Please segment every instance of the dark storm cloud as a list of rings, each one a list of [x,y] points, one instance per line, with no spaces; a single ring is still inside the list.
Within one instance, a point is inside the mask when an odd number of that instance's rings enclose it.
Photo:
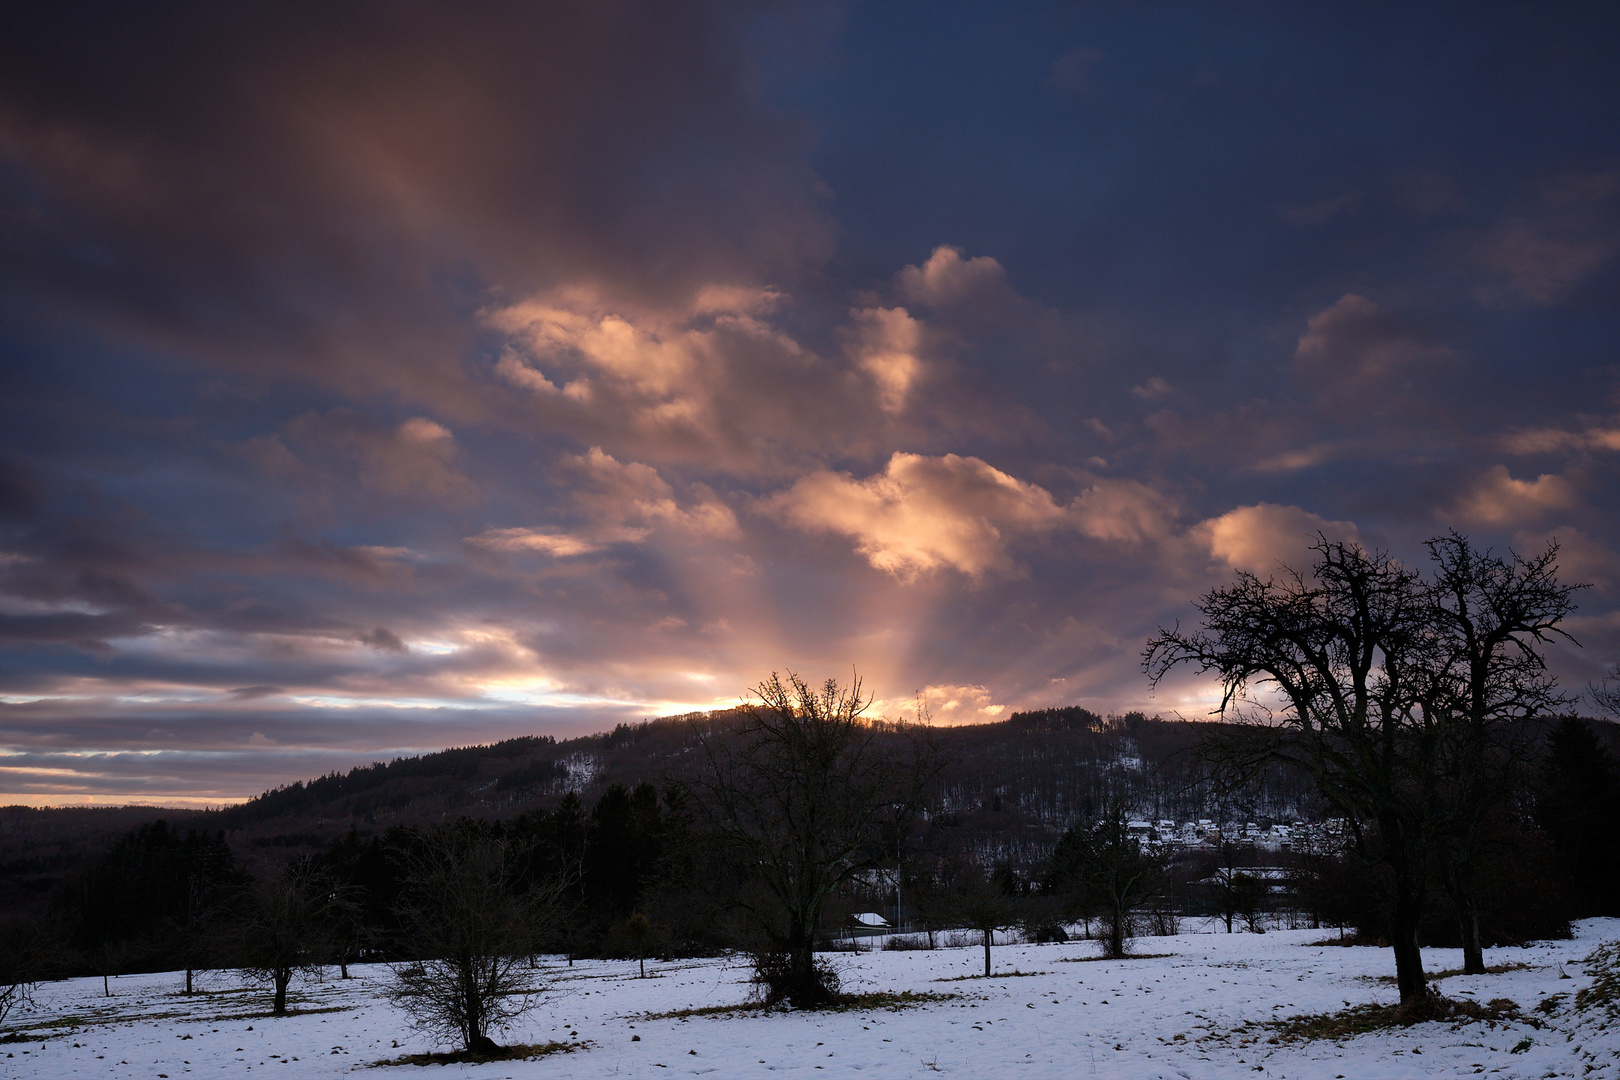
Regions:
[[[1558,539],[1569,575],[1594,582],[1560,673],[1578,687],[1620,657],[1620,523],[1609,495],[1620,481],[1620,92],[1607,46],[1620,26],[1606,7],[1222,10],[1208,7],[406,3],[347,5],[59,5],[6,9],[0,31],[0,792],[31,801],[230,798],[376,756],[540,731],[568,733],[729,701],[772,668],[842,674],[855,661],[892,713],[920,694],[939,720],[974,720],[1042,704],[1204,711],[1210,688],[1191,678],[1149,701],[1135,661],[1143,638],[1233,571],[1301,562],[1317,530],[1422,559],[1421,539],[1449,527],[1526,551]]]

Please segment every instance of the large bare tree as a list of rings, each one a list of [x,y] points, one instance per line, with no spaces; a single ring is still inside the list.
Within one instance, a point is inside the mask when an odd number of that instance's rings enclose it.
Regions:
[[[1433,731],[1436,766],[1429,771],[1434,850],[1440,880],[1458,917],[1466,974],[1485,973],[1478,896],[1483,887],[1481,864],[1501,833],[1491,822],[1504,811],[1532,749],[1529,720],[1550,717],[1573,701],[1559,691],[1546,666],[1543,649],[1555,639],[1573,640],[1560,626],[1574,608],[1574,593],[1581,587],[1558,580],[1556,542],[1529,560],[1512,553],[1507,558],[1474,547],[1467,538],[1454,532],[1427,542],[1435,570],[1428,596],[1436,662],[1430,692],[1424,700],[1423,719]]]
[[[1161,630],[1146,646],[1143,665],[1155,685],[1179,664],[1218,674],[1223,688],[1218,713],[1228,719],[1262,721],[1237,727],[1217,748],[1215,758],[1240,772],[1264,762],[1281,761],[1308,771],[1322,796],[1350,822],[1361,854],[1380,862],[1389,875],[1389,928],[1402,1002],[1414,1002],[1427,994],[1418,942],[1427,872],[1433,860],[1460,916],[1470,970],[1484,970],[1473,876],[1483,853],[1490,817],[1502,808],[1523,722],[1562,704],[1541,652],[1573,608],[1574,587],[1557,581],[1555,544],[1534,559],[1498,558],[1454,533],[1428,542],[1435,573],[1430,580],[1383,554],[1319,537],[1311,577],[1290,569],[1267,581],[1243,572],[1234,585],[1212,590],[1197,602],[1204,624],[1199,631]]]
[[[1235,584],[1211,590],[1196,602],[1204,620],[1201,630],[1163,629],[1148,642],[1142,664],[1155,686],[1174,668],[1184,665],[1219,675],[1223,692],[1217,711],[1225,720],[1254,720],[1223,748],[1225,763],[1243,769],[1278,759],[1308,771],[1324,798],[1351,822],[1362,850],[1383,862],[1391,877],[1390,931],[1401,1001],[1416,1001],[1427,994],[1417,933],[1423,912],[1426,827],[1421,773],[1426,755],[1417,721],[1432,659],[1427,597],[1420,576],[1386,555],[1321,538],[1314,547],[1317,557],[1311,578],[1292,570],[1265,580],[1243,571]]]
[[[893,862],[898,836],[908,827],[941,767],[923,726],[873,723],[864,716],[871,703],[857,676],[847,688],[829,679],[817,690],[791,672],[785,680],[774,673],[755,688],[736,731],[697,731],[709,761],[705,776],[692,786],[721,854],[738,879],[732,899],[756,938],[756,956],[769,1001],[786,1000],[795,1007],[815,1007],[834,998],[833,979],[815,963],[813,948],[824,902],[840,885]]]

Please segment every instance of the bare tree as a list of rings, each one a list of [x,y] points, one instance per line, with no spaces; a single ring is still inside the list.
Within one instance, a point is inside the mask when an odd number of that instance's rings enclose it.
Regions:
[[[1052,857],[1051,885],[1068,900],[1072,914],[1099,917],[1104,925],[1103,953],[1110,958],[1123,958],[1135,928],[1133,922],[1138,907],[1158,894],[1163,884],[1164,861],[1159,852],[1140,843],[1130,834],[1123,812],[1116,809],[1089,822],[1074,825],[1061,837]]]
[[[941,767],[921,727],[877,725],[863,718],[870,703],[857,677],[847,689],[829,679],[818,691],[791,672],[784,681],[774,673],[754,690],[755,700],[743,706],[743,723],[733,739],[694,727],[708,756],[708,773],[693,788],[707,814],[710,832],[730,866],[745,880],[734,901],[757,936],[756,956],[769,1001],[787,1000],[795,1007],[815,1007],[833,999],[832,979],[814,961],[813,948],[824,902],[836,889],[861,874],[893,863],[896,840],[922,804],[924,792]]]
[[[1019,913],[1011,896],[1006,893],[995,880],[988,878],[978,867],[968,867],[958,876],[952,897],[954,908],[963,925],[980,933],[984,955],[984,976],[989,977],[992,972],[992,948],[995,933],[1015,924],[1018,920]]]
[[[49,927],[31,919],[19,919],[0,924],[0,1024],[15,1010],[26,1008],[32,1004],[34,988],[48,973],[56,947]]]
[[[1201,632],[1162,631],[1148,643],[1143,665],[1155,683],[1183,662],[1222,676],[1222,717],[1263,721],[1213,745],[1215,759],[1240,774],[1270,760],[1293,764],[1312,776],[1321,795],[1350,822],[1360,855],[1383,864],[1391,877],[1390,930],[1402,1002],[1415,1001],[1426,993],[1416,935],[1422,915],[1425,871],[1432,860],[1460,921],[1467,971],[1484,971],[1478,907],[1480,867],[1491,849],[1493,815],[1500,812],[1524,752],[1524,720],[1547,715],[1566,703],[1546,670],[1542,649],[1556,638],[1570,639],[1562,629],[1579,586],[1558,582],[1556,543],[1532,559],[1497,557],[1454,532],[1427,542],[1435,570],[1430,581],[1387,556],[1319,538],[1312,578],[1292,570],[1266,582],[1244,572],[1232,587],[1213,590],[1198,602],[1206,624]],[[1273,712],[1248,695],[1251,685],[1274,693],[1281,703]]]
[[[236,952],[244,972],[272,986],[274,1016],[286,1014],[289,985],[294,978],[318,978],[331,942],[328,914],[334,898],[335,885],[310,859],[299,859],[259,883],[250,893],[243,916],[236,929]]]
[[[469,822],[430,830],[411,857],[408,886],[399,911],[409,961],[395,964],[391,1000],[410,1017],[414,1027],[438,1039],[459,1042],[468,1052],[486,1056],[500,1052],[489,1033],[506,1026],[536,1004],[542,989],[528,960],[554,930],[563,907],[562,884],[524,881],[525,854],[485,826]]]
[[[1558,581],[1556,542],[1528,561],[1512,552],[1508,559],[1474,548],[1466,538],[1454,532],[1426,542],[1435,565],[1430,612],[1436,643],[1436,670],[1421,714],[1423,723],[1434,731],[1435,767],[1428,771],[1435,851],[1441,883],[1456,912],[1463,945],[1465,974],[1484,974],[1478,895],[1484,887],[1481,866],[1502,830],[1491,827],[1493,815],[1509,798],[1509,792],[1531,753],[1527,720],[1550,716],[1571,703],[1548,674],[1542,648],[1556,638],[1573,641],[1560,625],[1574,610],[1573,594],[1581,587]]]
[[[1215,746],[1215,761],[1242,774],[1272,761],[1283,761],[1309,772],[1324,798],[1345,815],[1357,832],[1358,846],[1381,860],[1393,878],[1390,930],[1401,1002],[1423,999],[1426,988],[1417,936],[1422,915],[1427,822],[1422,798],[1423,770],[1433,757],[1418,721],[1432,663],[1429,602],[1419,576],[1383,554],[1319,538],[1313,575],[1309,580],[1293,569],[1267,581],[1243,571],[1234,585],[1212,590],[1196,602],[1205,622],[1201,631],[1161,630],[1147,645],[1142,663],[1154,685],[1182,663],[1220,675],[1223,694],[1217,712],[1227,720],[1248,720]],[[1274,694],[1275,709],[1250,694],[1253,686]],[[1375,830],[1370,844],[1361,831],[1365,822]]]

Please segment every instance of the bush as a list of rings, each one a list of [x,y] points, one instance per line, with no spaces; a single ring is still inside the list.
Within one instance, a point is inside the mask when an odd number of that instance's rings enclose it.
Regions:
[[[751,955],[754,972],[751,980],[763,1005],[773,1007],[786,1003],[795,1008],[812,1008],[833,1003],[838,999],[841,982],[835,970],[824,961],[815,960],[809,980],[805,978],[801,968],[787,950],[760,950]]]

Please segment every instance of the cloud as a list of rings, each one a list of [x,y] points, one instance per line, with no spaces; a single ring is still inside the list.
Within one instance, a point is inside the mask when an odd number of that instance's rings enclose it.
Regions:
[[[1536,207],[1528,213],[1505,217],[1474,242],[1471,255],[1476,267],[1493,279],[1474,291],[1480,302],[1494,306],[1552,306],[1566,301],[1585,281],[1614,261],[1620,250],[1620,172],[1600,173],[1574,172],[1542,185]]]
[[[464,309],[491,288],[516,296],[582,277],[647,297],[737,276],[766,278],[820,262],[832,243],[803,125],[764,106],[745,58],[755,12],[705,2],[637,11],[632,18],[616,5],[566,0],[540,8],[362,5],[285,14],[244,8],[214,12],[203,22],[130,10],[106,12],[90,26],[70,18],[21,17],[7,21],[0,87],[0,154],[29,195],[38,235],[60,238],[50,251],[0,244],[0,294],[25,298],[30,319],[99,330],[185,351],[200,364],[252,373],[270,366],[328,386],[397,393],[460,420],[484,412],[479,389],[454,362],[472,340]]]
[[[994,693],[985,685],[934,685],[930,684],[911,698],[893,698],[874,701],[870,710],[873,714],[913,722],[917,720],[919,702],[930,723],[943,726],[991,722],[1004,717],[1008,706],[996,701]]]
[[[1329,520],[1298,507],[1262,503],[1238,508],[1202,523],[1193,531],[1206,540],[1210,555],[1236,569],[1250,572],[1262,577],[1273,575],[1284,567],[1308,573],[1314,557],[1309,548],[1319,533],[1334,541],[1360,542],[1359,532],[1353,522]]]
[[[995,258],[979,256],[964,259],[962,249],[943,245],[936,248],[922,266],[911,265],[904,267],[895,278],[899,296],[909,303],[938,308],[1017,303],[1022,301],[1008,284],[1004,268]]]
[[[924,573],[949,567],[974,578],[992,571],[1008,572],[1014,567],[1006,551],[1009,536],[1052,528],[1065,520],[1065,512],[1044,488],[1020,481],[977,458],[949,454],[938,457],[896,452],[883,472],[860,481],[845,473],[821,471],[802,478],[788,490],[766,500],[765,508],[804,530],[849,535],[872,566],[907,582]]]
[[[1453,353],[1419,326],[1388,311],[1360,294],[1348,293],[1327,308],[1308,319],[1306,332],[1298,339],[1294,355],[1298,371],[1337,393],[1350,389],[1387,390],[1391,380],[1418,369],[1449,360]]]
[[[402,653],[408,651],[407,647],[401,638],[385,626],[377,626],[370,630],[359,634],[356,639],[361,643],[379,650]]]
[[[437,421],[418,415],[391,427],[348,408],[305,413],[285,423],[282,435],[252,440],[247,450],[270,473],[297,480],[305,488],[331,488],[352,480],[371,497],[408,502],[464,503],[477,495],[477,485],[458,468],[462,453],[452,431]]]
[[[1083,534],[1098,540],[1124,544],[1139,544],[1165,539],[1174,533],[1177,509],[1171,500],[1143,483],[1129,480],[1101,480],[1087,490],[1072,504],[1071,512]]]
[[[1155,375],[1151,377],[1142,384],[1133,387],[1131,391],[1132,395],[1142,400],[1151,400],[1169,394],[1173,388],[1162,376]]]
[[[533,551],[559,558],[591,553],[601,549],[607,538],[597,539],[573,534],[520,527],[491,528],[467,539],[468,543],[491,550],[509,552]],[[644,538],[644,533],[629,533],[616,539],[634,541]]]
[[[1520,429],[1503,438],[1500,445],[1511,454],[1528,455],[1561,451],[1620,450],[1620,428],[1589,427],[1583,431],[1573,431],[1561,428],[1539,427]]]
[[[777,468],[782,457],[793,458],[830,441],[859,440],[861,427],[880,414],[871,388],[849,385],[849,370],[816,355],[774,324],[772,315],[787,298],[769,289],[706,284],[679,302],[650,306],[612,297],[595,287],[572,286],[484,311],[483,321],[506,336],[507,346],[494,366],[497,377],[524,392],[519,401],[542,425],[569,432],[583,443],[611,444],[615,450],[661,461],[683,461],[742,472]],[[846,338],[887,402],[902,406],[917,368],[893,350],[906,344],[907,315],[857,311]]]
[[[905,409],[913,385],[923,372],[923,363],[917,355],[922,336],[920,324],[903,307],[855,309],[850,312],[852,324],[849,335],[849,350],[857,365],[869,375],[875,385],[880,405],[885,412],[897,413]]]
[[[1578,501],[1576,490],[1567,478],[1554,474],[1542,474],[1534,480],[1519,480],[1512,477],[1505,465],[1496,465],[1479,477],[1472,486],[1454,501],[1444,515],[1469,524],[1491,526],[1509,526],[1534,522],[1549,511],[1572,508]]]
[[[634,462],[622,463],[598,447],[593,447],[584,455],[569,457],[566,467],[581,478],[582,484],[575,492],[575,500],[591,517],[595,527],[617,530],[633,524],[667,528],[679,533],[711,540],[734,540],[741,535],[735,515],[709,488],[699,485],[695,488],[696,500],[680,505],[671,486],[651,466]]]
[[[510,552],[533,551],[560,558],[593,553],[613,544],[639,544],[659,532],[667,536],[708,541],[739,539],[741,532],[734,513],[706,486],[694,485],[695,498],[682,505],[671,486],[650,466],[635,462],[622,462],[595,446],[584,455],[567,455],[561,469],[571,480],[573,506],[586,521],[572,529],[515,527],[493,528],[467,538],[467,542],[488,550]]]

